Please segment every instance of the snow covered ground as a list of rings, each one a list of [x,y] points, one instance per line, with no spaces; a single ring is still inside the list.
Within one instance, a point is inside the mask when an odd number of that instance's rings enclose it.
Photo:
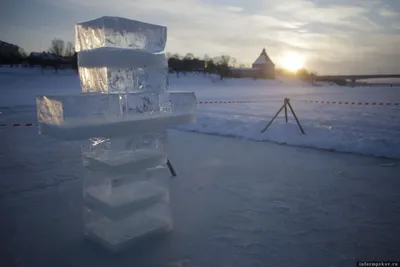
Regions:
[[[36,119],[35,96],[39,94],[62,94],[79,93],[79,80],[75,73],[66,71],[55,75],[49,71],[41,76],[40,71],[0,69],[0,126],[0,146],[0,266],[40,267],[65,266],[183,266],[187,267],[254,266],[354,266],[356,260],[398,260],[400,209],[398,197],[400,161],[338,153],[259,142],[171,130],[167,152],[178,174],[177,178],[173,180],[171,196],[175,230],[165,238],[143,244],[115,258],[92,244],[83,242],[81,217],[83,168],[80,156],[79,142],[61,142],[37,134],[36,127],[13,127],[8,125],[14,123],[31,123]],[[255,100],[260,102],[241,104],[199,104],[198,122],[185,130],[301,145],[363,153],[398,157],[399,117],[398,106],[344,106],[306,103],[301,100],[376,101],[394,102],[398,100],[398,92],[392,88],[345,88],[326,86],[314,88],[296,81],[272,81],[232,80],[212,82],[210,78],[195,76],[177,79],[171,75],[170,84],[174,90],[194,90],[200,100]],[[274,114],[285,96],[289,96],[308,136],[301,136],[292,118],[286,126],[281,115],[264,135],[258,133]]]
[[[197,74],[191,74],[187,76],[182,75],[179,79],[174,75],[169,75],[170,90],[180,90],[195,91],[199,101],[221,100],[228,100],[255,101],[255,103],[236,103],[198,104],[198,119],[196,124],[179,128],[186,130],[242,138],[259,141],[269,141],[285,144],[309,147],[393,158],[400,158],[400,88],[392,87],[347,87],[333,86],[326,84],[322,86],[313,86],[299,81],[283,79],[272,81],[244,79],[231,79],[220,81],[216,77],[212,78]],[[79,79],[74,71],[60,71],[57,75],[50,70],[46,70],[43,76],[39,70],[8,68],[2,67],[0,71],[0,111],[4,114],[23,109],[34,110],[35,100],[35,95],[80,93]],[[283,103],[284,97],[289,97],[293,107],[307,135],[301,135],[293,117],[289,112],[289,123],[285,124],[283,111],[264,134],[259,133],[273,116]],[[325,104],[305,102],[306,101],[328,101],[365,103],[370,105]],[[18,123],[3,116],[0,120],[3,124]]]

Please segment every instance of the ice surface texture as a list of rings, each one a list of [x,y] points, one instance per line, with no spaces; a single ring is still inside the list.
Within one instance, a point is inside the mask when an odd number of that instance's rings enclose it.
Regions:
[[[77,24],[75,27],[75,47],[77,52],[84,50],[92,49],[102,47],[110,47],[127,48],[141,50],[153,53],[157,53],[162,52],[165,48],[167,37],[167,27],[156,25],[118,17],[112,17],[106,16],[97,19]]]
[[[168,65],[164,54],[153,54],[146,52],[127,49],[107,48],[98,48],[98,49],[82,51],[78,53],[78,61],[81,84],[83,93],[124,93],[143,91],[163,91],[167,89],[167,83]]]

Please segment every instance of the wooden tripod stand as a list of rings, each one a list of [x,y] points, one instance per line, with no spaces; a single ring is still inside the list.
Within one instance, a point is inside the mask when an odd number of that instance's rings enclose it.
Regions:
[[[261,132],[262,133],[264,133],[272,123],[282,110],[284,109],[285,113],[285,120],[287,124],[288,120],[287,108],[288,106],[295,119],[300,129],[301,133],[305,135],[305,133],[294,111],[290,103],[290,99],[289,98],[285,98],[284,100],[284,104],[282,106],[275,115],[272,119]]]

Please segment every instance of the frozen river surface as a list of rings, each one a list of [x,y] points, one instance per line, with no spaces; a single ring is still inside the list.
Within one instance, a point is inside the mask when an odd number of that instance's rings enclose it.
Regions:
[[[36,127],[0,128],[0,248],[0,266],[85,266],[172,266],[205,266],[209,267],[236,266],[355,266],[356,260],[398,260],[400,243],[400,203],[399,198],[400,178],[400,162],[393,160],[330,152],[186,132],[170,130],[169,156],[179,176],[172,183],[172,196],[175,230],[167,236],[138,246],[121,255],[112,256],[102,249],[83,240],[81,221],[81,182],[83,170],[78,143],[64,143],[38,135]],[[34,112],[25,112],[12,119],[30,121],[35,117]]]

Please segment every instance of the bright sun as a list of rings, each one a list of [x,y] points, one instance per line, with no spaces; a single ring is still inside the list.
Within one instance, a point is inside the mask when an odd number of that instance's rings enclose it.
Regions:
[[[300,54],[291,52],[292,53],[287,53],[283,56],[282,65],[284,68],[294,72],[298,70],[303,67],[304,67],[305,60],[304,59]]]

